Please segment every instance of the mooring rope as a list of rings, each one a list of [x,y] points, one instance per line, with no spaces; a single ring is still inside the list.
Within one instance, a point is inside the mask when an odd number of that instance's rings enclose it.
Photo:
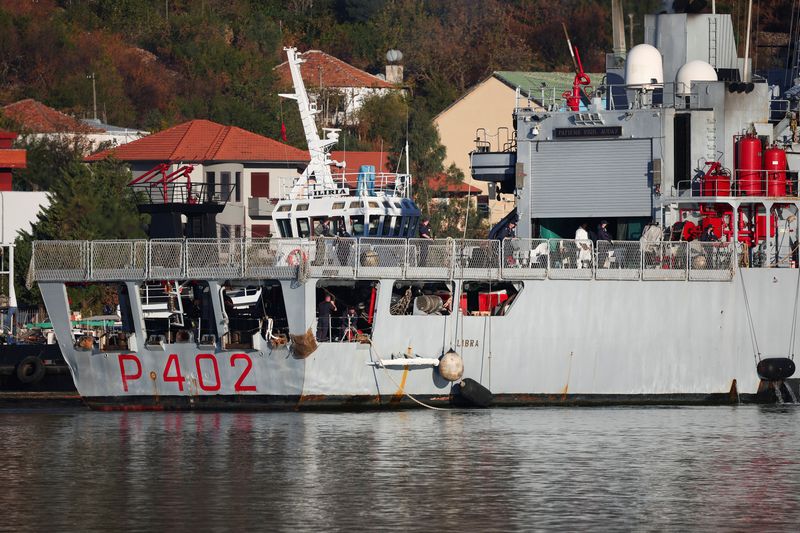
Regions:
[[[751,337],[751,342],[754,352],[754,358],[758,364],[761,358],[760,350],[758,345],[756,333],[753,321],[751,309],[747,293],[745,281],[741,265],[738,266],[743,292],[746,314]]]
[[[800,264],[797,268],[798,272],[796,287],[795,298],[793,308],[793,315],[790,338],[789,352],[789,356],[793,361],[796,341],[796,330],[798,318],[798,303],[800,300]]]
[[[368,339],[371,351],[374,352],[380,366],[384,371],[386,375],[403,394],[410,399],[421,406],[431,410],[448,411],[449,409],[437,407],[427,404],[417,399],[405,391],[405,387],[397,383],[386,368],[386,367],[380,364],[381,357],[372,339]]]

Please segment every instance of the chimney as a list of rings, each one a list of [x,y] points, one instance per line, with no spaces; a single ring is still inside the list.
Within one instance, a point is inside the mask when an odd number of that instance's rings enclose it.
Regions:
[[[386,54],[386,58],[389,64],[386,65],[385,74],[386,72],[386,81],[393,84],[403,84],[403,66],[397,63],[402,60],[403,55],[399,50],[391,49]]]
[[[386,81],[393,84],[403,84],[403,65],[386,65],[385,75],[386,77]]]

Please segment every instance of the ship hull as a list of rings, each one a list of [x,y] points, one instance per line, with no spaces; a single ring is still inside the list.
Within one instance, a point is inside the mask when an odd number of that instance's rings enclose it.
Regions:
[[[796,269],[747,269],[738,271],[731,282],[562,280],[527,280],[507,316],[394,316],[388,313],[392,280],[380,280],[372,343],[320,343],[316,351],[304,359],[296,357],[288,347],[270,349],[265,342],[255,350],[224,351],[191,343],[166,345],[129,352],[83,352],[73,346],[64,325],[53,319],[56,332],[80,394],[89,406],[104,409],[363,409],[416,407],[413,398],[427,404],[448,406],[456,400],[453,383],[442,378],[435,366],[382,368],[379,361],[408,355],[434,360],[453,347],[463,358],[466,376],[492,391],[495,405],[594,405],[724,403],[756,400],[772,394],[756,373],[757,354],[750,331],[750,321],[761,356],[786,356],[791,339],[798,274]],[[304,332],[314,319],[316,279],[286,292],[291,330]],[[68,316],[66,292],[62,283],[40,283],[51,317]]]

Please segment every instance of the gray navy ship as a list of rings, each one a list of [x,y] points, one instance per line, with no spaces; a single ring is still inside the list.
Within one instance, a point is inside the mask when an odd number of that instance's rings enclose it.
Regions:
[[[473,177],[492,182],[500,194],[514,194],[517,209],[495,228],[488,240],[419,238],[420,211],[412,200],[410,175],[377,173],[366,166],[351,176],[333,174],[329,151],[338,138],[335,129],[320,137],[300,73],[301,53],[287,48],[295,92],[286,96],[298,102],[311,156],[310,165],[275,206],[271,217],[280,235],[270,239],[223,239],[216,236],[212,217],[222,209],[220,195],[195,183],[197,193],[184,201],[166,191],[178,183],[162,184],[141,209],[152,214],[159,238],[139,241],[39,241],[34,246],[33,269],[62,351],[85,403],[99,409],[218,409],[390,408],[407,406],[674,403],[707,403],[784,400],[792,396],[800,279],[797,254],[798,215],[796,99],[751,73],[751,59],[738,57],[730,14],[662,13],[644,18],[645,42],[626,51],[615,24],[615,52],[607,55],[607,76],[589,92],[580,68],[572,92],[555,102],[518,101],[513,142],[498,147],[481,137],[472,155]],[[110,286],[118,295],[124,328],[98,341],[72,338],[68,286],[97,283]]]

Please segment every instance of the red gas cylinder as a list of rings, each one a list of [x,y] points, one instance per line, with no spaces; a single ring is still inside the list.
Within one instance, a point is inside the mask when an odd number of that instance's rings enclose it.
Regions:
[[[762,146],[760,140],[754,135],[749,134],[737,140],[736,147],[736,176],[739,187],[740,194],[747,196],[760,196],[765,194],[765,185],[761,175],[762,167]]]
[[[787,163],[785,151],[774,144],[764,152],[764,169],[766,172],[767,196],[786,196],[786,177]]]
[[[716,169],[712,168],[703,176],[702,195],[705,196],[730,196],[731,181],[729,176],[725,173],[723,173],[721,167]]]

